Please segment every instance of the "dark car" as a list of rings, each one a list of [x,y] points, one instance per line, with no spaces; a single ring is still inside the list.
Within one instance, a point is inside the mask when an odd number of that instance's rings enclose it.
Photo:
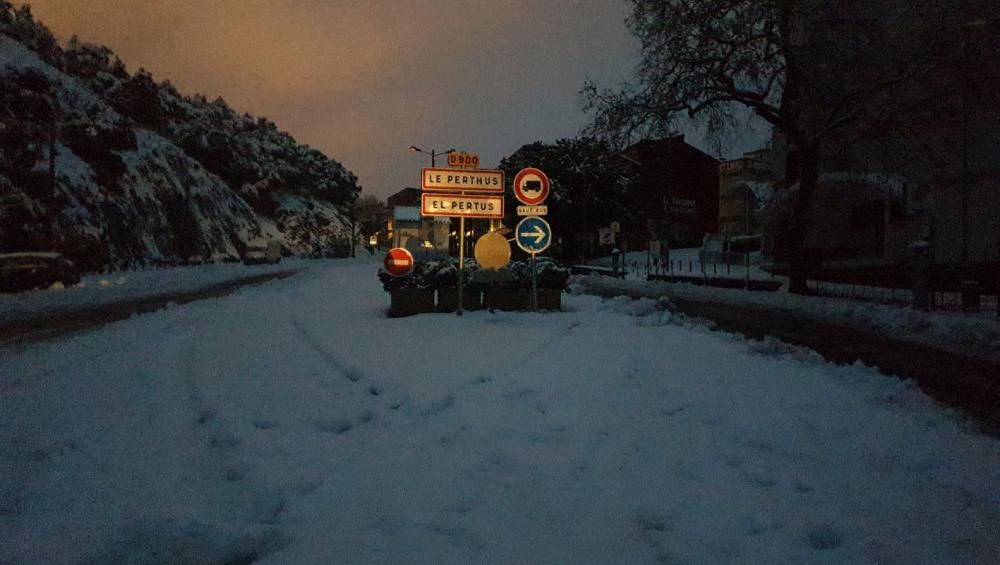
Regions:
[[[13,253],[0,254],[0,292],[17,292],[40,288],[47,288],[60,281],[65,286],[76,285],[80,280],[80,272],[73,262],[65,258],[61,254],[52,252],[17,252]]]

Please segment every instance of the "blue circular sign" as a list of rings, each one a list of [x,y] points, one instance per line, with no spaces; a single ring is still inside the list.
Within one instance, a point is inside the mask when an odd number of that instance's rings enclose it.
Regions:
[[[544,219],[534,216],[529,216],[520,221],[515,228],[516,241],[519,247],[526,252],[534,254],[539,253],[548,248],[551,242],[551,229],[548,223]]]

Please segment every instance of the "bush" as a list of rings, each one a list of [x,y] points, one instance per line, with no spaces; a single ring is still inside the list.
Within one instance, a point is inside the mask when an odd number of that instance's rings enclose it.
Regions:
[[[454,257],[440,260],[417,261],[411,274],[395,278],[382,269],[377,272],[385,290],[456,288],[458,280],[458,264]],[[536,260],[537,280],[539,288],[563,290],[570,275],[570,270],[547,258]],[[531,288],[531,268],[530,261],[514,261],[503,269],[510,272],[514,276],[512,280],[490,284],[506,288]],[[478,268],[467,262],[464,278],[467,286],[471,286],[472,274]]]
[[[537,258],[536,263],[536,272],[537,284],[539,288],[564,289],[571,271],[548,258]],[[507,284],[520,288],[531,288],[531,264],[530,260],[511,262],[507,268],[514,276],[514,280]]]

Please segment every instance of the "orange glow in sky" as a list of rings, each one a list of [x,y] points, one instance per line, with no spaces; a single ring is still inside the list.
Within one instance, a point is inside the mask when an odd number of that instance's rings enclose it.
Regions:
[[[354,172],[366,193],[384,197],[406,186],[419,186],[420,167],[429,165],[429,157],[407,150],[410,145],[441,150],[455,148],[481,154],[483,168],[491,168],[523,144],[575,136],[588,121],[580,108],[578,93],[587,76],[609,87],[628,79],[638,60],[638,44],[624,25],[629,4],[618,0],[433,0],[422,2],[383,0],[57,0],[31,0],[32,12],[63,41],[76,34],[84,41],[109,46],[133,72],[144,66],[158,80],[168,79],[185,95],[222,96],[235,110],[269,118],[302,143],[316,147]]]

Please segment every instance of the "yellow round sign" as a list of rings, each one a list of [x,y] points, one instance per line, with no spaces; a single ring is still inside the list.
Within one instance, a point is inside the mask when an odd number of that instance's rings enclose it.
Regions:
[[[490,232],[480,237],[475,244],[474,255],[477,262],[483,269],[497,269],[501,268],[509,263],[511,255],[511,250],[510,245],[506,238],[498,233],[494,232]]]

